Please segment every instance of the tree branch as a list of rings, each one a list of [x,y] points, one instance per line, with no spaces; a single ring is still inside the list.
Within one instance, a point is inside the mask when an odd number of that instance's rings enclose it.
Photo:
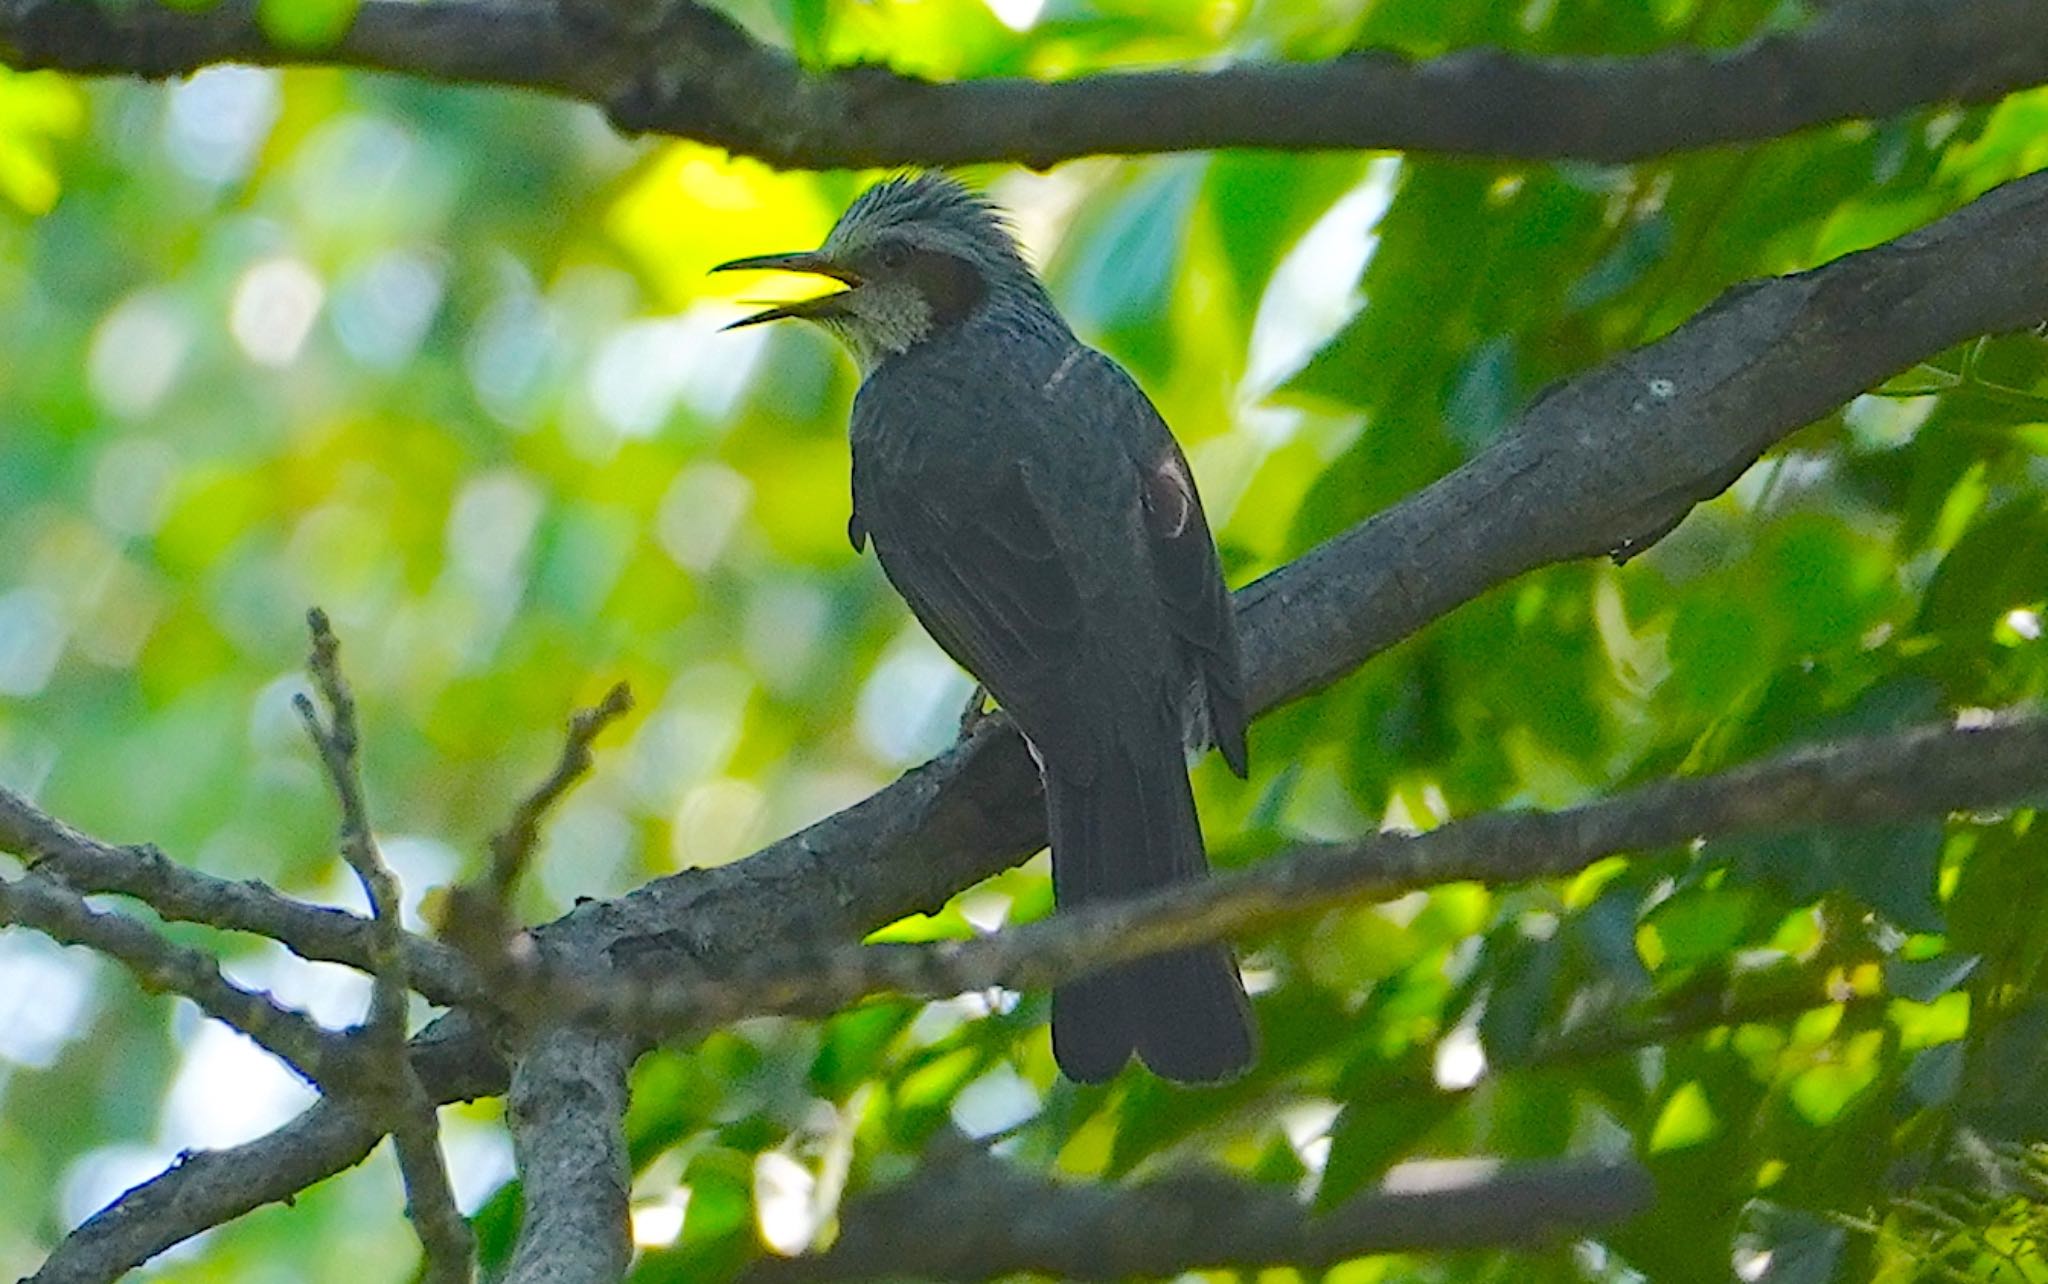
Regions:
[[[134,1188],[73,1230],[26,1284],[108,1284],[178,1241],[260,1206],[284,1199],[279,1190],[301,1191],[364,1160],[382,1138],[383,1132],[335,1099],[323,1098],[285,1127],[242,1145],[219,1151],[195,1151],[181,1157],[176,1166]]]
[[[1217,1173],[1188,1173],[1125,1186],[1063,1182],[1024,1171],[973,1148],[951,1162],[931,1165],[906,1183],[858,1199],[844,1211],[839,1239],[825,1252],[789,1259],[762,1258],[743,1277],[747,1284],[825,1284],[829,1281],[910,1278],[975,1282],[1019,1273],[1088,1281],[1171,1276],[1190,1270],[1288,1266],[1312,1272],[1367,1255],[1553,1243],[1606,1228],[1646,1211],[1655,1197],[1648,1173],[1630,1160],[1584,1160],[1506,1165],[1487,1161],[1440,1161],[1397,1166],[1380,1188],[1316,1215],[1284,1189]]]
[[[1006,77],[939,83],[865,66],[814,73],[754,39],[721,12],[685,1],[657,6],[654,24],[608,22],[594,6],[484,0],[364,0],[352,28],[334,48],[313,52],[273,44],[256,18],[257,0],[230,0],[195,10],[152,4],[109,6],[62,0],[0,0],[0,63],[89,74],[180,75],[214,62],[348,65],[448,81],[531,88],[602,105],[625,127],[691,137],[786,166],[829,168],[1014,160],[1042,167],[1070,157],[1222,148],[1388,149],[1621,162],[1944,103],[1982,103],[2048,80],[2048,0],[1868,0],[1833,5],[1799,31],[1768,35],[1730,52],[1677,49],[1631,58],[1520,57],[1478,48],[1420,61],[1378,51],[1307,64],[1245,62],[1216,69],[1105,73],[1056,82]]]
[[[361,1057],[344,1036],[333,1034],[299,1012],[285,1007],[265,994],[239,987],[222,976],[216,959],[199,951],[173,945],[130,916],[94,910],[81,896],[33,872],[20,878],[0,881],[0,921],[34,929],[62,943],[87,947],[122,964],[148,989],[176,993],[194,1002],[204,1013],[242,1033],[287,1064],[310,1084],[337,1086],[361,1078]]]
[[[281,943],[305,959],[341,963],[371,972],[369,921],[341,909],[310,904],[285,896],[259,882],[221,880],[169,860],[152,845],[118,846],[98,840],[45,813],[20,796],[0,788],[0,847],[25,857],[38,874],[53,877],[81,894],[114,893],[140,900],[164,918],[260,935]],[[407,972],[416,988],[432,1002],[451,1007],[482,1002],[486,993],[458,951],[409,933],[404,940]]]
[[[532,858],[541,825],[549,812],[593,766],[592,746],[598,734],[632,709],[631,689],[625,682],[616,683],[597,706],[578,711],[571,717],[561,753],[550,775],[519,803],[505,829],[491,838],[491,865],[482,880],[453,888],[441,926],[441,935],[461,950],[495,981],[501,965],[513,947],[514,922],[510,903],[516,885]]]
[[[324,612],[316,608],[307,614],[312,640],[310,671],[330,712],[330,722],[323,726],[310,698],[302,694],[293,701],[325,766],[342,811],[338,846],[362,885],[372,910],[372,994],[368,1013],[355,1037],[386,1071],[377,1086],[381,1118],[389,1126],[407,1197],[407,1211],[421,1242],[429,1284],[467,1284],[473,1277],[474,1241],[456,1203],[441,1152],[435,1103],[426,1095],[407,1054],[407,1020],[410,995],[401,918],[402,888],[377,848],[370,825],[358,763],[360,740],[353,696],[339,667],[339,646]]]
[[[609,1027],[632,1025],[655,1039],[695,1034],[742,1018],[769,1013],[827,1015],[880,992],[934,999],[995,988],[1044,989],[1131,959],[1247,933],[1342,904],[1450,882],[1513,883],[1572,874],[1607,856],[1677,845],[1694,840],[1838,824],[1856,826],[2014,804],[2048,793],[2048,718],[2026,717],[1984,726],[1934,726],[1810,747],[1711,776],[1659,782],[1604,800],[1556,812],[1493,812],[1412,836],[1380,832],[1354,842],[1306,847],[1243,872],[1062,913],[1046,920],[971,940],[916,944],[847,945],[821,951],[800,940],[758,951],[744,975],[721,981],[686,974],[650,979],[529,975],[530,1002]]]
[[[1975,334],[2019,328],[2048,315],[2048,173],[2006,184],[1922,231],[1806,273],[1739,288],[1657,344],[1606,363],[1537,402],[1506,437],[1451,475],[1238,594],[1254,707],[1263,710],[1316,689],[1486,588],[1548,563],[1637,546],[1726,485],[1773,442],[1901,369]],[[1035,773],[1019,739],[996,717],[963,742],[864,801],[731,865],[660,879],[620,899],[588,903],[535,933],[537,947],[563,960],[664,951],[705,975],[731,974],[762,941],[853,939],[902,915],[940,905],[950,894],[1034,852],[1045,836]],[[481,1027],[457,1015],[428,1028],[440,1059],[420,1071],[431,1095],[503,1091],[505,1073]],[[207,1197],[182,1206],[151,1233],[174,1240],[220,1221],[200,1219],[237,1201]],[[289,1197],[303,1169],[251,1186],[264,1200]],[[150,1183],[157,1198],[180,1187],[178,1169]]]
[[[520,803],[507,827],[491,839],[492,862],[486,888],[488,895],[502,907],[512,894],[518,880],[530,862],[543,818],[593,766],[592,744],[602,731],[630,711],[633,703],[630,687],[622,681],[611,687],[597,706],[577,711],[570,720],[561,755],[550,775]]]
[[[344,1098],[325,1097],[288,1124],[256,1140],[225,1150],[184,1154],[176,1165],[130,1191],[71,1231],[28,1284],[109,1284],[151,1257],[192,1236],[269,1203],[287,1202],[297,1193],[364,1160],[384,1137],[384,1128]],[[468,1017],[449,1017],[412,1038],[411,1056],[416,1073],[442,1104],[502,1093],[509,1072]]]
[[[506,1284],[568,1284],[572,1281],[608,1281],[622,1278],[632,1251],[627,1209],[631,1175],[623,1127],[630,1056],[618,1039],[575,1027],[553,1027],[537,1033],[520,1055],[511,1079],[508,1118],[522,1190],[522,1222]]]

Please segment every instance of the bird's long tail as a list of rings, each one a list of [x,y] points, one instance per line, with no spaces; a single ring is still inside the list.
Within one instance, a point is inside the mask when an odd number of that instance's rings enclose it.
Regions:
[[[1100,1082],[1117,1074],[1134,1050],[1157,1075],[1184,1082],[1209,1082],[1231,1077],[1249,1066],[1255,1051],[1250,1008],[1228,946],[1219,943],[1151,956],[1056,988],[1053,995],[1053,1049],[1063,1072],[1078,1082]],[[1160,719],[1158,726],[1117,726],[1091,780],[1062,774],[1057,762],[1047,764],[1046,783],[1057,902],[1070,909],[1095,901],[1127,897],[1207,875],[1207,861],[1177,728]]]

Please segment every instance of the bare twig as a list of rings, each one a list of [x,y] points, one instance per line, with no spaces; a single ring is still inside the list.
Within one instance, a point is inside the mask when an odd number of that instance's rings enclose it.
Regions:
[[[213,877],[170,860],[151,845],[121,846],[103,842],[47,814],[19,795],[0,788],[0,847],[26,857],[39,874],[53,877],[82,894],[117,893],[141,901],[164,918],[260,935],[279,942],[306,959],[341,963],[371,972],[370,922],[346,911],[296,900],[255,881],[232,881]],[[482,1002],[485,995],[473,972],[455,950],[409,933],[403,939],[408,975],[415,987],[431,1001],[446,1006]]]
[[[1560,812],[1495,812],[1414,836],[1378,834],[1359,841],[1302,849],[1239,874],[1068,913],[999,934],[955,942],[758,950],[747,973],[727,980],[684,974],[651,979],[548,975],[541,964],[529,970],[535,1004],[610,1025],[633,1024],[657,1037],[694,1033],[746,1016],[772,1012],[823,1014],[883,991],[932,998],[999,987],[1040,988],[1138,957],[1242,933],[1348,902],[1454,881],[1509,883],[1573,873],[1604,857],[1713,837],[1833,824],[1862,825],[2022,802],[2048,789],[2048,717],[2024,717],[1982,726],[1934,726],[1808,748],[1711,776],[1662,782]]]
[[[301,1013],[281,1005],[270,996],[235,985],[221,974],[217,960],[197,950],[176,946],[128,915],[94,910],[80,895],[40,875],[31,874],[12,880],[0,880],[0,921],[29,927],[63,943],[87,947],[122,964],[147,988],[179,994],[195,1003],[203,1012],[248,1036],[314,1085],[334,1087],[361,1081],[363,1061],[345,1037],[327,1031]]]
[[[825,1252],[789,1259],[762,1258],[745,1275],[746,1284],[826,1284],[830,1281],[894,1278],[976,1281],[1023,1273],[1090,1281],[1171,1276],[1193,1269],[1285,1266],[1312,1271],[1371,1254],[1554,1243],[1613,1226],[1649,1209],[1655,1195],[1648,1174],[1632,1160],[1581,1160],[1520,1164],[1439,1160],[1394,1168],[1382,1187],[1317,1215],[1283,1188],[1218,1173],[1186,1173],[1126,1186],[1057,1181],[966,1148],[950,1162],[931,1164],[909,1181],[856,1200],[842,1213],[840,1237]]]
[[[264,33],[256,0],[226,0],[201,8],[80,4],[65,0],[0,0],[0,63],[92,74],[180,75],[221,60],[274,65],[317,63],[382,69],[442,80],[539,89],[605,106],[624,127],[691,137],[787,166],[827,168],[1013,160],[1042,167],[1077,155],[1245,147],[1289,149],[1398,149],[1520,157],[1626,161],[1730,142],[1771,138],[1829,122],[1878,117],[1929,104],[1988,102],[2048,78],[2048,4],[2040,0],[1871,0],[1833,5],[1805,27],[1721,52],[1680,48],[1633,58],[1533,57],[1476,48],[1422,61],[1377,51],[1317,63],[1245,62],[1212,69],[1104,73],[1054,81],[1007,77],[939,83],[867,65],[813,73],[709,6],[674,2],[657,25],[578,20],[579,6],[485,0],[366,0],[339,43],[319,51],[278,45]]]
[[[493,836],[490,846],[491,862],[482,880],[450,889],[439,932],[495,984],[525,942],[515,942],[511,899],[518,881],[532,859],[541,826],[549,812],[593,766],[592,743],[605,728],[631,710],[633,700],[627,683],[614,684],[597,706],[577,711],[570,720],[561,754],[549,776],[519,803],[505,829]]]
[[[492,861],[486,887],[487,894],[502,907],[508,900],[518,880],[531,859],[542,821],[560,799],[589,771],[593,763],[592,744],[602,731],[630,711],[634,702],[629,685],[622,681],[611,687],[597,706],[577,711],[570,720],[561,754],[551,774],[520,803],[506,828],[491,840]]]
[[[429,1280],[436,1284],[466,1284],[473,1277],[474,1241],[455,1201],[440,1150],[436,1107],[421,1085],[407,1054],[407,1014],[410,992],[401,916],[401,887],[376,847],[368,818],[357,758],[360,740],[352,694],[339,666],[339,645],[324,613],[316,608],[307,614],[312,640],[310,671],[331,713],[324,727],[310,699],[301,693],[294,702],[326,767],[341,807],[340,848],[364,888],[372,910],[373,986],[369,1014],[355,1037],[364,1041],[386,1070],[384,1117],[389,1124],[407,1195],[408,1213],[421,1239]]]

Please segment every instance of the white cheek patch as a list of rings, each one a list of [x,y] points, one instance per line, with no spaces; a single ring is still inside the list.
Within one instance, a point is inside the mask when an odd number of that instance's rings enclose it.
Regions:
[[[1176,539],[1187,529],[1194,512],[1194,488],[1185,464],[1177,449],[1170,447],[1144,479],[1143,500],[1148,528],[1157,539]]]
[[[861,288],[855,292],[854,319],[846,328],[856,342],[866,345],[877,356],[902,353],[929,336],[932,329],[932,316],[929,304],[913,287],[901,282],[890,282]]]

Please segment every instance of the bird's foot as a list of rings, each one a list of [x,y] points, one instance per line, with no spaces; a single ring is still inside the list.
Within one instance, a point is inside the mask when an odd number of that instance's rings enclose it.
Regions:
[[[961,711],[958,721],[958,734],[956,743],[967,740],[989,715],[987,708],[988,693],[986,687],[977,683]]]

